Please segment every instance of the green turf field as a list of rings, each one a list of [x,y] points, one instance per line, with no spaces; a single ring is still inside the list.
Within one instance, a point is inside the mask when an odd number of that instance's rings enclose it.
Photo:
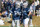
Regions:
[[[1,27],[10,27],[8,26],[0,26]]]
[[[0,26],[1,27],[12,27],[10,26]],[[40,27],[40,26],[32,26],[35,27]],[[33,27],[31,26],[30,26],[28,27]],[[22,25],[21,27],[23,27]]]

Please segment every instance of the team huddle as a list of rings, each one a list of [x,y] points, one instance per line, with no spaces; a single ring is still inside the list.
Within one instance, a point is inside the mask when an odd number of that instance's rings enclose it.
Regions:
[[[27,7],[28,6],[28,2],[24,0],[23,2],[19,2],[17,1],[14,3],[12,4],[14,4],[12,10],[12,15],[13,17],[12,22],[12,26],[15,27],[15,25],[18,27],[20,27],[20,18],[22,15],[23,21],[23,23],[24,27],[28,27],[28,23],[30,18],[31,13],[32,15],[32,10]],[[32,22],[32,17],[31,19],[31,23],[29,24],[33,25]]]

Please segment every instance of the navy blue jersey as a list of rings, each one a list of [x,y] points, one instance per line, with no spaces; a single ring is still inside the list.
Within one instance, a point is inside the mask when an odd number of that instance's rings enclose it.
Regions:
[[[21,9],[19,8],[14,8],[16,9],[12,9],[13,15],[13,20],[14,20],[17,19],[15,20],[20,19],[21,11]]]
[[[27,18],[28,16],[29,11],[28,10],[30,9],[26,8],[23,8],[23,19]]]

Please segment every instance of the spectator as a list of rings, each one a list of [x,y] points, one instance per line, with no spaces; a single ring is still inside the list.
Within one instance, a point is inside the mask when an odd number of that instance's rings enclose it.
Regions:
[[[2,13],[2,17],[6,17],[8,13],[5,9]]]
[[[4,25],[4,21],[0,18],[0,25]]]
[[[33,1],[30,9],[34,10],[33,11],[33,13],[31,14],[35,15],[35,2]]]
[[[39,4],[36,6],[37,16],[40,16],[39,14],[40,12],[39,13],[40,9],[40,5]]]

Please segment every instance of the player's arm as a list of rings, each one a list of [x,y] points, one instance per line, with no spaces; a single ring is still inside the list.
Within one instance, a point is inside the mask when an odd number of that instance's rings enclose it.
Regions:
[[[30,16],[32,14],[30,10],[28,16]]]

